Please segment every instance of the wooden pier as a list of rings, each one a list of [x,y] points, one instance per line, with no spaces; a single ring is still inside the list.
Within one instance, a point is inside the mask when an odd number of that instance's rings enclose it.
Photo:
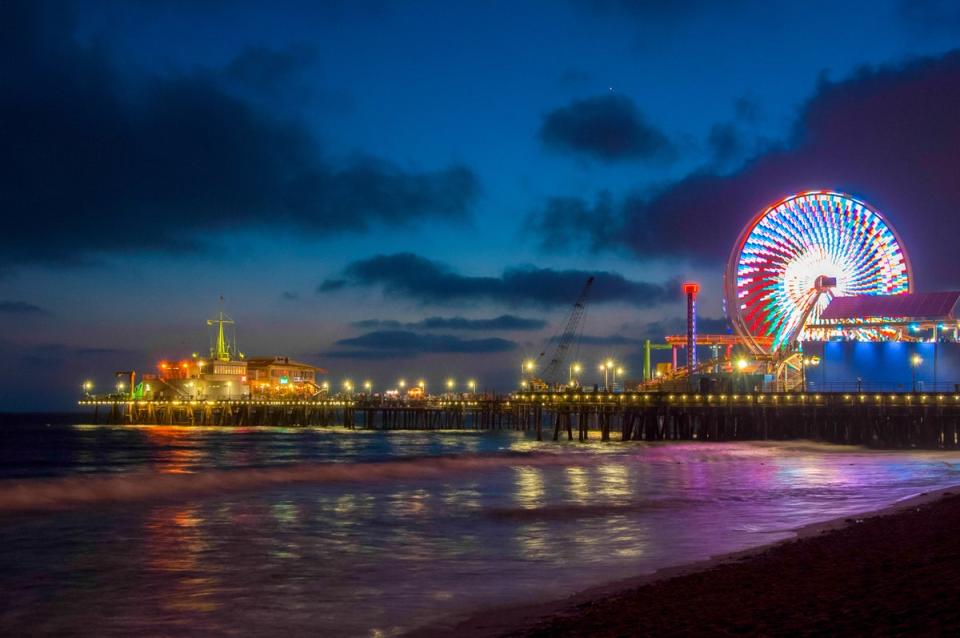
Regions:
[[[649,392],[603,393],[572,393],[520,393],[501,397],[439,398],[422,401],[386,401],[375,398],[350,398],[295,401],[249,400],[205,401],[140,401],[117,398],[81,400],[80,405],[92,409],[94,423],[153,425],[310,427],[323,426],[385,430],[519,430],[534,433],[537,439],[648,441],[729,441],[807,439],[825,442],[891,448],[955,449],[960,446],[960,393],[801,393],[713,394]]]

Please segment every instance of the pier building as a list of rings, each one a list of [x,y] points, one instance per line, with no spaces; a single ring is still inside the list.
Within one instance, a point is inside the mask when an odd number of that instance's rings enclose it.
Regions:
[[[307,397],[323,392],[323,387],[317,383],[317,374],[325,374],[326,370],[283,356],[255,357],[247,359],[247,375],[252,395],[266,397]]]

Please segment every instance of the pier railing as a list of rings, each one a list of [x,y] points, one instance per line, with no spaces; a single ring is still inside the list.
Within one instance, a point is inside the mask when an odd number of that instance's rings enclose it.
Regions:
[[[399,401],[368,397],[303,400],[140,401],[121,399],[86,399],[79,404],[92,409],[94,422],[154,425],[233,426],[329,426],[389,430],[522,430],[543,438],[585,441],[589,439],[630,441],[695,440],[713,441],[807,439],[829,442],[897,448],[957,448],[960,427],[960,393],[890,393],[840,392],[713,394],[652,392],[530,392],[494,397],[435,398],[418,401]]]

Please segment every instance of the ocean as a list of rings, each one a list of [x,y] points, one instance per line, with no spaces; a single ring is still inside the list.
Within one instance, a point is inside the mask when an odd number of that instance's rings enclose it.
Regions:
[[[7,417],[0,427],[0,634],[17,635],[161,636],[174,635],[396,636],[418,627],[490,607],[556,599],[588,587],[787,538],[800,526],[883,507],[916,494],[960,483],[960,454],[944,452],[884,452],[800,442],[748,443],[537,442],[519,432],[370,432],[328,428],[223,428],[90,426],[72,417]]]

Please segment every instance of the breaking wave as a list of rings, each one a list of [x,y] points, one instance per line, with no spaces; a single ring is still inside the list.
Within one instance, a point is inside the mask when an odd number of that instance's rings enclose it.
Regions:
[[[375,482],[389,480],[412,480],[438,478],[468,472],[491,470],[508,466],[539,466],[584,464],[592,461],[588,455],[539,453],[502,453],[411,458],[391,461],[306,464],[279,467],[236,470],[211,470],[190,474],[167,474],[148,471],[137,471],[120,474],[0,481],[0,512],[30,512],[53,511],[86,506],[173,499],[185,496],[201,496],[300,483],[314,483]]]

